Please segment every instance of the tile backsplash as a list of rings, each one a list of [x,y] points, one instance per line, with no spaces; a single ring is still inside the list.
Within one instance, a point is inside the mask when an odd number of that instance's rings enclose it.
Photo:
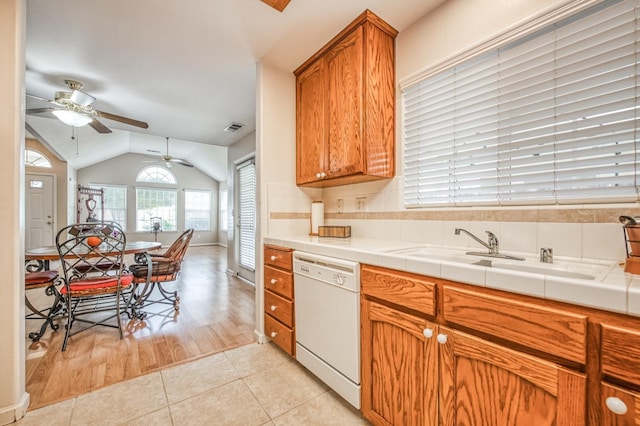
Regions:
[[[382,239],[476,249],[484,248],[466,235],[455,235],[454,228],[464,228],[481,239],[486,240],[485,230],[493,232],[499,240],[501,253],[515,252],[536,255],[542,247],[552,248],[555,257],[560,257],[605,260],[624,260],[626,253],[622,227],[618,221],[618,215],[640,216],[640,206],[634,204],[595,206],[559,206],[438,209],[402,209],[396,179],[389,181],[379,181],[324,189],[302,188],[287,184],[268,184],[267,203],[269,213],[266,236],[309,234],[310,226],[309,214],[312,201],[323,200],[325,207],[325,224],[330,225],[351,225],[352,237]]]

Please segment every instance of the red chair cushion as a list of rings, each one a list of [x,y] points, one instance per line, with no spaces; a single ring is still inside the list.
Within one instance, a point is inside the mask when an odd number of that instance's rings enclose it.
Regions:
[[[25,287],[32,287],[40,285],[48,284],[58,278],[58,272],[54,271],[39,271],[41,272],[25,273]]]
[[[85,294],[96,293],[96,294],[103,293],[107,293],[115,291],[118,281],[117,277],[108,276],[106,277],[99,277],[89,278],[72,282],[69,286],[70,293],[81,293]],[[129,274],[123,274],[121,278],[121,287],[124,288],[130,286],[133,280],[133,275]],[[64,286],[61,290],[61,294],[67,294],[68,289]]]

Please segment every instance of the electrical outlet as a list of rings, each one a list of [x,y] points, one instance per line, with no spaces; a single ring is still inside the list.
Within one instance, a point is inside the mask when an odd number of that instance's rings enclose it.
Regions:
[[[342,214],[343,212],[344,207],[344,203],[343,199],[337,199],[337,213]]]
[[[366,197],[359,197],[357,198],[356,199],[356,210],[359,211],[365,211],[366,209]]]

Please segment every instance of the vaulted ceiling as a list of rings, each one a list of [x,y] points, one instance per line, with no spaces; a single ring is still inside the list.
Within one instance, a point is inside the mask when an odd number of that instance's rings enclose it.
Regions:
[[[79,168],[128,152],[148,154],[148,150],[165,151],[165,137],[171,137],[170,155],[187,159],[216,180],[226,179],[226,167],[207,159],[226,155],[226,148],[255,130],[255,99],[256,63],[263,61],[286,71],[292,71],[328,41],[365,9],[370,9],[401,31],[445,0],[291,0],[282,13],[259,0],[114,0],[98,2],[79,0],[27,0],[26,90],[28,94],[51,100],[57,91],[69,90],[64,81],[71,78],[84,84],[82,90],[96,98],[93,107],[98,110],[147,122],[148,130],[103,118],[99,119],[113,133],[101,134],[88,126],[76,129],[75,139],[71,139],[72,129],[54,118],[50,112],[26,116],[28,125],[74,167]],[[46,108],[52,104],[27,97],[27,108]],[[245,126],[233,134],[223,131],[231,123],[240,123]]]

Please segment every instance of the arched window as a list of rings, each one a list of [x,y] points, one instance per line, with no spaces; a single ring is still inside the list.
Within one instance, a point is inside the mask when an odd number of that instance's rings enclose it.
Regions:
[[[30,149],[25,149],[25,164],[26,166],[46,168],[50,168],[52,167],[51,163],[46,156],[34,150]]]
[[[174,175],[167,169],[157,166],[150,166],[141,170],[138,175],[136,179],[137,182],[153,183],[172,184],[176,184],[177,182]]]

